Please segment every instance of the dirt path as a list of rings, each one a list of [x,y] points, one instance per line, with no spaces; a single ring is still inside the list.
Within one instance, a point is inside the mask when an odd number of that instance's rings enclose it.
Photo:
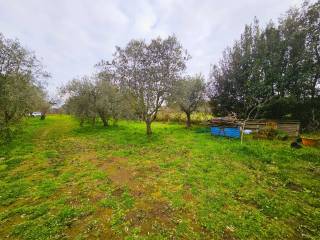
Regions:
[[[195,219],[194,214],[188,211],[180,212],[174,209],[169,200],[163,195],[161,191],[177,188],[163,179],[164,172],[155,162],[147,161],[142,164],[132,161],[129,156],[123,158],[113,154],[113,150],[103,151],[103,144],[93,135],[80,132],[76,121],[70,120],[70,118],[55,116],[46,120],[45,125],[37,130],[32,140],[33,149],[24,162],[11,172],[11,176],[24,174],[23,178],[30,186],[27,194],[10,205],[9,211],[14,212],[18,209],[26,207],[41,208],[44,204],[48,209],[38,218],[30,219],[22,214],[11,213],[15,216],[7,220],[6,234],[13,230],[17,224],[33,224],[45,230],[49,237],[53,237],[72,239],[122,239],[127,236],[132,236],[136,234],[147,236],[153,232],[167,232],[172,235],[180,219],[184,218]],[[37,231],[28,225],[31,233],[23,231],[19,234],[30,239],[37,239]],[[53,227],[45,221],[51,218],[55,219],[50,221],[56,221],[57,227]],[[191,228],[200,229],[195,222]],[[111,143],[107,143],[114,148],[118,147]],[[192,201],[192,196],[185,199]],[[61,219],[61,214],[67,215]],[[109,139],[102,138],[103,142]]]
[[[90,138],[75,137],[70,133],[75,126],[72,124],[67,124],[63,121],[58,120],[40,130],[35,139],[36,147],[38,151],[51,152],[53,153],[46,167],[49,168],[55,167],[59,172],[58,176],[71,170],[75,172],[80,170],[86,172],[87,170],[90,179],[90,171],[93,175],[99,172],[107,177],[96,180],[89,179],[85,181],[78,179],[72,183],[68,183],[67,187],[63,186],[59,188],[58,194],[52,197],[54,199],[67,195],[69,200],[68,203],[74,207],[80,208],[84,206],[93,206],[96,210],[90,214],[75,222],[66,229],[65,233],[69,238],[73,238],[86,231],[92,221],[96,222],[100,230],[99,235],[99,239],[110,237],[116,238],[116,231],[120,231],[119,229],[112,227],[112,222],[119,212],[125,211],[121,218],[123,223],[134,228],[138,227],[142,234],[147,234],[152,231],[152,225],[159,225],[166,228],[175,227],[173,210],[165,199],[154,199],[153,194],[158,192],[157,182],[154,181],[154,175],[160,174],[160,169],[156,166],[143,166],[140,168],[129,164],[130,159],[122,157],[98,156],[95,147],[96,143],[94,139]],[[102,201],[112,201],[111,206],[101,206]],[[94,231],[85,234],[86,236],[95,240]],[[109,193],[100,190],[99,186],[103,186],[108,188]],[[134,202],[129,206],[125,206],[127,200]],[[80,183],[86,187],[81,191]],[[86,204],[82,203],[86,198]]]

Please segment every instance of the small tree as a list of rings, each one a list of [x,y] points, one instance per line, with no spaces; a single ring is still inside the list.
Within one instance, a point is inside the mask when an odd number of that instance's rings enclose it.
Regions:
[[[177,103],[182,111],[185,113],[187,118],[186,125],[189,128],[191,125],[191,114],[195,111],[196,111],[200,104],[204,101],[205,89],[205,84],[204,77],[201,75],[197,75],[193,77],[189,76],[178,81],[177,82],[173,90],[171,98],[173,99],[173,102]]]
[[[112,83],[111,79],[112,75],[107,76],[109,77],[100,78],[95,82],[96,92],[96,104],[95,106],[97,113],[102,121],[104,126],[106,127],[109,125],[108,122],[111,117],[113,120],[113,124],[116,124],[118,119],[123,115],[123,107],[125,103],[125,99],[118,86]]]
[[[82,126],[85,120],[90,118],[95,124],[96,112],[95,108],[96,98],[96,89],[94,84],[92,80],[88,77],[83,77],[80,79],[74,79],[67,84],[66,86],[62,87],[60,91],[62,95],[67,96],[67,100],[65,104],[65,108],[66,108],[68,112],[76,116],[80,121],[80,126]]]
[[[45,119],[47,114],[51,107],[57,103],[57,100],[53,99],[54,98],[49,99],[49,98],[46,91],[42,88],[39,88],[37,92],[35,93],[34,98],[33,110],[42,112],[41,113],[41,118],[39,119],[43,120]]]
[[[91,78],[87,77],[84,77],[80,79],[75,79],[70,82],[64,87],[61,90],[62,95],[68,96],[65,106],[66,110],[80,119],[81,127],[86,119],[91,120],[93,125],[95,125],[95,120],[98,115],[105,127],[109,126],[109,121],[112,117],[114,125],[124,112],[125,99],[118,86],[113,81],[113,76],[110,74],[104,74],[102,75],[97,75]]]
[[[265,96],[267,97],[251,97],[251,101],[246,104],[246,109],[245,118],[242,122],[241,127],[241,145],[243,142],[244,132],[246,125],[247,121],[251,119],[257,119],[255,118],[259,115],[259,111],[273,98],[269,96]],[[254,117],[253,115],[254,113]]]

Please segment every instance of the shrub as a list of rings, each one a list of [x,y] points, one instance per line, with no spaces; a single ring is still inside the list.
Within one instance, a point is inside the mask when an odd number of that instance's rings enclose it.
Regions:
[[[275,129],[271,128],[264,128],[262,129],[261,129],[255,133],[254,133],[253,137],[256,139],[274,139],[276,135],[276,133]]]
[[[266,128],[264,128],[255,133],[253,136],[256,139],[265,139],[274,140],[272,139],[287,140],[288,138],[288,134],[284,131],[268,127]]]
[[[280,140],[284,140],[283,141],[287,140],[289,136],[288,137],[288,133],[282,130],[276,130],[276,138]]]
[[[164,122],[175,122],[184,123],[186,120],[186,114],[181,111],[169,108],[162,108],[159,112],[157,116],[157,121]],[[191,114],[191,122],[194,123],[198,123],[205,122],[211,119],[212,119],[212,115],[205,112],[202,112],[198,111],[200,112],[195,112]]]

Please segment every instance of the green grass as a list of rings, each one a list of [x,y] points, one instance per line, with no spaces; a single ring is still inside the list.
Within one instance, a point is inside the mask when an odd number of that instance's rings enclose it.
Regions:
[[[107,128],[86,126],[80,128],[72,117],[54,115],[41,122],[38,118],[25,121],[23,129],[10,144],[0,147],[0,239],[320,239],[320,149],[308,147],[297,149],[290,148],[290,142],[246,139],[242,145],[236,140],[213,137],[201,128],[185,129],[183,125],[169,123],[153,123],[154,136],[146,137],[144,123],[121,121],[119,125]]]

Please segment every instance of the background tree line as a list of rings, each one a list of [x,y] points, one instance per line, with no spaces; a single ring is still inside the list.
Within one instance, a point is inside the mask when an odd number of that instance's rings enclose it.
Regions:
[[[320,1],[311,4],[306,2],[299,8],[290,10],[275,24],[271,22],[261,29],[257,19],[251,24],[246,26],[239,40],[235,41],[234,45],[226,49],[221,60],[211,68],[208,85],[202,75],[186,76],[185,71],[187,62],[191,57],[174,35],[163,39],[157,38],[147,42],[143,40],[132,40],[123,48],[117,46],[112,59],[100,61],[96,66],[97,71],[92,75],[72,80],[60,89],[60,93],[65,99],[64,109],[78,118],[81,126],[87,120],[94,125],[99,117],[104,127],[108,126],[111,120],[115,124],[119,118],[138,119],[146,122],[146,134],[152,134],[151,126],[162,106],[178,106],[186,115],[186,125],[190,128],[190,115],[208,100],[214,115],[225,115],[234,112],[243,119],[258,117],[279,119],[284,118],[301,120],[304,128],[311,130],[319,128],[320,112]],[[41,80],[48,76],[35,54],[22,47],[18,40],[7,39],[0,33],[0,131],[2,138],[9,139],[15,125],[25,116],[35,110],[45,113],[50,106]]]
[[[47,99],[46,93],[43,87],[43,80],[49,75],[44,71],[40,61],[36,58],[35,54],[23,47],[18,40],[6,39],[0,32],[0,142],[4,140],[8,141],[11,137],[19,122],[23,117],[31,113],[29,112],[42,110],[43,114],[49,109],[49,103]]]
[[[234,42],[233,46],[228,48],[223,52],[223,56],[219,63],[212,66],[209,79],[210,87],[208,92],[213,114],[225,115],[233,111],[242,118],[246,118],[250,112],[254,112],[251,116],[276,119],[286,118],[300,120],[304,128],[311,130],[319,128],[320,114],[320,0],[312,4],[306,2],[299,8],[290,9],[286,14],[279,19],[278,24],[270,22],[262,29],[257,19],[250,25],[246,25],[240,39]]]
[[[64,108],[70,113],[79,118],[81,126],[86,120],[94,124],[97,117],[99,117],[106,128],[112,118],[114,123],[120,118],[138,119],[146,122],[146,133],[151,136],[152,132],[151,125],[156,118],[160,108],[165,104],[176,104],[186,113],[187,119],[187,126],[190,127],[190,116],[192,112],[196,110],[199,105],[204,98],[205,86],[205,82],[203,77],[199,75],[192,77],[184,77],[183,73],[186,67],[186,62],[190,57],[186,50],[184,49],[174,35],[164,39],[159,38],[153,39],[148,43],[142,40],[133,40],[129,42],[125,48],[116,47],[116,50],[111,61],[102,61],[96,65],[98,71],[91,77],[86,77],[79,79],[74,79],[61,89],[61,94],[67,96],[67,99]]]

